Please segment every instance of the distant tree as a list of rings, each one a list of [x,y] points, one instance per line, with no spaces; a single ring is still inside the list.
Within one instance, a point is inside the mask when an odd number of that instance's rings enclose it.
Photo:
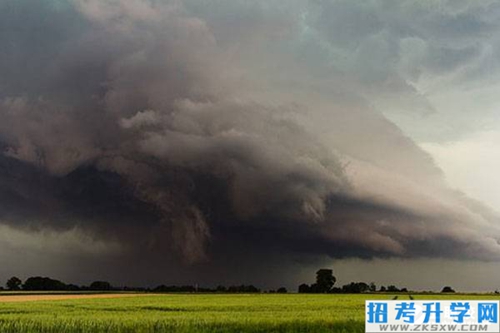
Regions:
[[[318,293],[320,292],[318,286],[318,284],[316,283],[314,283],[310,285],[310,289],[309,292],[312,293]]]
[[[241,286],[229,286],[227,290],[227,292],[232,293],[236,293],[241,292]]]
[[[314,292],[324,293],[328,293],[333,287],[336,281],[336,279],[333,275],[333,271],[330,269],[321,269],[316,272],[316,280],[317,290]]]
[[[391,285],[387,287],[387,291],[390,292],[400,292],[400,291],[396,286],[392,285]]]
[[[404,287],[405,288],[400,289],[400,292],[408,292],[408,289]]]
[[[331,293],[342,293],[342,289],[337,287],[333,287],[330,292]]]
[[[455,290],[453,289],[449,286],[445,286],[442,290],[441,292],[444,293],[455,293]]]
[[[160,285],[156,287],[153,290],[153,292],[167,292],[167,288],[169,288],[165,285]]]
[[[347,293],[363,293],[369,291],[370,289],[369,285],[363,282],[351,282],[351,283],[342,287],[342,292]]]
[[[196,288],[195,286],[187,285],[183,285],[185,286],[175,287],[178,292],[182,292],[187,293],[185,292],[192,293],[196,292]]]
[[[286,288],[285,287],[282,287],[278,288],[276,292],[279,293],[286,293],[288,292]]]
[[[108,291],[112,289],[112,287],[110,283],[106,281],[95,281],[91,283],[89,289],[95,291]]]
[[[228,292],[233,293],[257,293],[261,291],[253,285],[241,285],[239,286],[231,286],[228,288]]]
[[[9,290],[15,291],[21,289],[22,281],[17,277],[12,277],[7,281],[6,286]]]
[[[217,285],[216,292],[227,292],[227,288],[225,286],[219,285],[218,287]]]
[[[29,277],[25,282],[23,286],[23,290],[40,291],[54,291],[67,290],[67,286],[63,282],[46,277]]]
[[[305,284],[301,284],[298,288],[298,292],[301,293],[310,293],[311,291],[311,289],[309,285],[304,283]]]
[[[376,286],[374,282],[371,282],[369,286],[369,291],[372,292],[376,292]]]
[[[381,286],[379,291],[382,292],[386,292],[386,290],[387,290],[385,286]]]
[[[370,286],[366,283],[362,282],[358,282],[357,285],[357,287],[360,293],[364,293],[370,291]]]
[[[191,292],[195,292],[196,290],[197,289],[193,286],[185,285],[187,286],[172,286],[160,285],[153,289],[153,291],[158,292],[184,292],[182,293]]]
[[[245,286],[245,289],[244,287],[243,292],[248,293],[259,293],[260,291],[261,290],[256,287],[252,285],[247,285],[249,286]]]
[[[82,288],[76,285],[72,284],[68,284],[68,286],[67,284],[65,290],[72,291],[77,291],[82,290]]]

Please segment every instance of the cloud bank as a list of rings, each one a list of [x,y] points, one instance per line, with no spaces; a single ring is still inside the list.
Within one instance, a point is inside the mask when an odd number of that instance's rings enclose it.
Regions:
[[[294,265],[327,257],[462,258],[497,261],[500,257],[500,217],[487,207],[450,188],[432,158],[417,145],[401,124],[389,120],[399,107],[402,117],[437,113],[422,93],[422,86],[440,83],[452,84],[461,77],[468,77],[467,84],[476,85],[481,62],[492,52],[481,44],[490,34],[494,20],[490,16],[496,5],[444,2],[434,5],[406,1],[390,8],[382,2],[310,1],[285,8],[278,2],[215,1],[205,4],[194,1],[90,0],[29,2],[7,0],[0,4],[0,191],[0,218],[5,228],[35,232],[43,229],[64,234],[79,229],[99,244],[101,256],[108,256],[107,244],[133,265],[150,265],[177,276],[205,275],[207,281],[222,276],[239,278],[275,264]]]

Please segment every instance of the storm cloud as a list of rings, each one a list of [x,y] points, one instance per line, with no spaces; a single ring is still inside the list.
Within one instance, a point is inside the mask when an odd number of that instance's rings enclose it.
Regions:
[[[285,269],[325,258],[454,258],[496,261],[500,258],[500,219],[498,213],[449,186],[432,157],[413,141],[424,133],[418,129],[407,131],[407,117],[422,117],[414,126],[424,126],[428,115],[440,113],[422,93],[420,83],[454,85],[460,79],[477,86],[480,63],[497,51],[487,47],[496,21],[491,17],[497,5],[440,2],[436,7],[414,1],[400,3],[335,1],[283,2],[103,0],[48,1],[6,0],[0,3],[0,213],[2,233],[23,239],[23,243],[61,243],[50,253],[66,252],[85,257],[85,268],[103,264],[102,260],[128,263],[108,267],[110,279],[134,265],[150,276],[157,271],[169,272],[171,280],[200,279],[207,282],[255,277],[261,268],[283,265]],[[467,115],[456,114],[456,131],[446,134],[433,127],[426,133],[440,140],[462,135]],[[265,278],[280,279],[276,272]]]

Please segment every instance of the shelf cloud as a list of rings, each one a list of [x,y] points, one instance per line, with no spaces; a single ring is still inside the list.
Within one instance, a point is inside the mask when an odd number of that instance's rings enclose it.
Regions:
[[[65,255],[86,256],[85,267],[92,268],[91,256],[126,262],[149,272],[172,272],[172,280],[203,276],[209,282],[224,276],[238,278],[258,275],[259,269],[276,265],[292,266],[325,258],[441,258],[490,261],[500,260],[500,217],[494,210],[450,186],[442,170],[418,143],[422,136],[439,143],[471,132],[468,113],[447,114],[454,130],[439,131],[441,112],[421,91],[422,85],[451,87],[474,86],[488,79],[481,64],[499,51],[491,45],[498,4],[445,2],[433,5],[404,0],[388,9],[386,2],[296,1],[287,6],[277,1],[208,1],[86,0],[37,2],[6,0],[0,6],[0,228],[23,239],[22,243],[59,242]],[[122,264],[110,268],[110,278],[119,279]],[[279,279],[276,272],[268,280]]]

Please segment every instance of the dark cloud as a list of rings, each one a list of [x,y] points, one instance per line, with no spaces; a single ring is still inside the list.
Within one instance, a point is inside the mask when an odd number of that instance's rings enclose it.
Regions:
[[[90,256],[82,247],[98,245],[100,262],[94,265],[87,257],[81,264],[91,272],[108,260],[123,261],[107,269],[115,280],[129,267],[140,267],[150,281],[171,271],[170,281],[200,278],[208,282],[255,277],[263,267],[274,272],[261,279],[267,283],[292,268],[327,257],[464,257],[495,261],[499,256],[497,215],[447,188],[442,175],[429,156],[393,124],[360,97],[356,80],[343,83],[347,71],[335,71],[332,80],[315,86],[311,78],[297,75],[311,67],[286,54],[291,47],[290,36],[304,28],[299,21],[303,6],[294,11],[277,11],[277,4],[251,6],[250,13],[235,4],[220,13],[192,4],[184,6],[179,2],[79,0],[67,5],[52,1],[31,5],[25,1],[8,1],[1,4],[0,63],[0,140],[3,153],[0,159],[0,218],[8,233],[35,234],[24,243],[36,243],[36,238],[56,241],[60,236],[82,246],[68,247],[70,257]],[[392,62],[397,52],[395,38],[385,34],[384,20],[361,5],[320,1],[313,6],[326,6],[316,28],[325,30],[332,44],[355,49],[360,75],[375,82],[396,75]],[[451,71],[475,55],[474,49],[442,49],[442,58],[453,58],[452,63],[439,59],[432,66]],[[265,27],[281,27],[268,36],[261,31]],[[370,49],[373,62],[363,61]],[[63,236],[45,235],[40,231],[54,232]],[[367,26],[352,25],[356,18]],[[282,73],[286,64],[297,65]]]

